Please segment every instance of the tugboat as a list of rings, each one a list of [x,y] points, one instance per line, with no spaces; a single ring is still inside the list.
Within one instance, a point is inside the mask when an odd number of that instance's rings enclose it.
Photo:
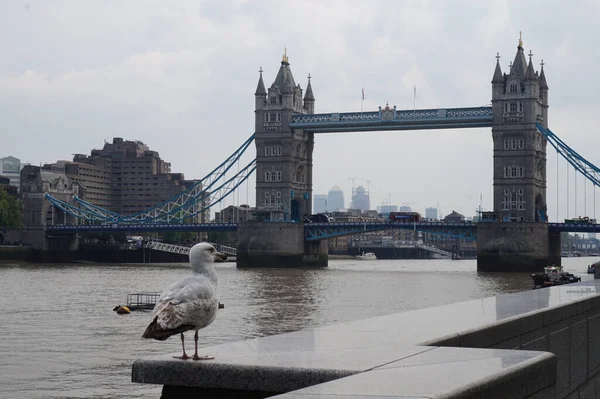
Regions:
[[[595,274],[596,264],[591,264],[593,265],[589,265],[587,269],[587,273],[590,274]]]
[[[535,273],[531,274],[532,279],[534,283],[533,289],[542,288],[566,284],[573,283],[581,281],[581,277],[577,277],[570,273],[565,272],[561,266],[556,266],[552,265],[544,268],[544,273]]]

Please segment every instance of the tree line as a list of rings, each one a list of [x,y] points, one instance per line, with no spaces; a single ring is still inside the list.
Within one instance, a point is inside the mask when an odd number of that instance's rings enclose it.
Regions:
[[[22,203],[18,199],[14,197],[9,195],[4,189],[0,189],[0,230],[5,229],[17,229],[22,228]]]

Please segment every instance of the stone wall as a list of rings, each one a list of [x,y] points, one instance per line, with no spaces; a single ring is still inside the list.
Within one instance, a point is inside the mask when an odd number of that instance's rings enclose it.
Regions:
[[[239,225],[238,231],[237,262],[237,267],[288,267],[311,266],[327,266],[327,242],[304,243],[304,227],[303,223],[267,222],[250,221]]]
[[[506,272],[541,272],[545,266],[550,265],[550,239],[547,223],[479,223],[477,227],[477,271]],[[553,257],[553,261],[558,265],[561,257]]]

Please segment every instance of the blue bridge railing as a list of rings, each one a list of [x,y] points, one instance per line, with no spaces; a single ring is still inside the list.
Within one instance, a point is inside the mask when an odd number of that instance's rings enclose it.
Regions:
[[[306,241],[316,241],[330,238],[390,229],[397,229],[414,230],[472,240],[476,239],[477,223],[471,222],[423,222],[413,223],[391,222],[336,222],[332,223],[310,223],[304,224]],[[60,225],[48,226],[44,229],[49,233],[117,232],[145,232],[184,231],[204,232],[215,231],[237,231],[238,223],[199,223],[195,224],[165,223],[109,223],[107,224],[81,225]],[[548,223],[549,231],[554,232],[600,232],[600,224],[586,223]]]
[[[435,109],[407,110],[397,110],[393,108],[386,107],[374,112],[360,112],[317,114],[308,115],[300,114],[292,116],[290,127],[316,133],[392,130],[434,129],[480,127],[491,127],[493,118],[491,105],[482,107]]]

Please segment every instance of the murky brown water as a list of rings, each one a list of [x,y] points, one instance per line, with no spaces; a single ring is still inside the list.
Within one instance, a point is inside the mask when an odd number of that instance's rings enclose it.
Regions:
[[[149,320],[149,312],[139,312],[121,316],[112,311],[115,305],[124,304],[127,293],[141,291],[158,291],[189,273],[186,265],[60,266],[34,265],[20,266],[0,265],[0,398],[160,398],[160,386],[133,384],[131,380],[131,365],[136,359],[147,355],[180,351],[180,340],[172,338],[164,342],[144,340],[140,337]],[[201,332],[201,341],[206,345],[286,332],[332,323],[468,300],[531,288],[531,280],[527,274],[476,273],[476,261],[422,260],[382,260],[367,262],[331,260],[329,268],[316,270],[304,269],[273,269],[239,270],[232,264],[218,264],[220,301],[225,304],[214,323]],[[585,267],[599,258],[563,258],[565,269],[588,278]],[[192,346],[191,338],[185,342]]]

